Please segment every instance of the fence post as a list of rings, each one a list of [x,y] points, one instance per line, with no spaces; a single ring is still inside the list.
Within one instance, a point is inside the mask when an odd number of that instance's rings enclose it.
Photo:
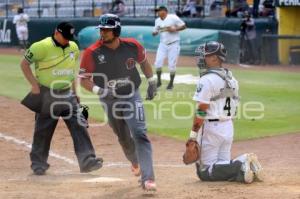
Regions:
[[[76,0],[73,0],[73,16],[75,19],[76,15]]]
[[[95,9],[95,2],[96,1],[92,0],[92,17],[95,17],[94,13]]]
[[[38,18],[41,18],[41,8],[40,1],[42,0],[38,0],[38,11],[37,9]]]
[[[157,0],[155,0],[154,3],[154,18],[156,18],[157,14],[156,16],[156,11],[155,10],[157,7]]]
[[[6,14],[6,18],[8,18],[8,0],[6,0],[5,10]]]
[[[55,7],[55,18],[57,18],[57,9],[58,7],[57,0],[55,0],[54,9]]]
[[[133,0],[133,9],[134,19],[136,16],[136,7],[135,0]]]

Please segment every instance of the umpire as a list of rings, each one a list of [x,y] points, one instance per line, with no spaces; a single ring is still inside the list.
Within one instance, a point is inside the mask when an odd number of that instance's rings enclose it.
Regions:
[[[22,104],[36,112],[35,119],[35,126],[31,154],[30,152],[31,167],[35,175],[44,175],[46,171],[50,166],[47,162],[52,137],[57,124],[60,117],[64,120],[71,134],[81,173],[89,172],[101,168],[103,160],[100,158],[96,158],[94,149],[87,130],[87,122],[80,111],[75,86],[76,68],[76,64],[79,54],[79,49],[75,42],[69,40],[73,39],[74,27],[70,22],[61,22],[56,28],[53,35],[42,40],[32,44],[25,54],[24,58],[21,63],[21,67],[24,75],[31,85],[31,92],[23,99]],[[35,77],[30,67],[33,62],[35,65]]]

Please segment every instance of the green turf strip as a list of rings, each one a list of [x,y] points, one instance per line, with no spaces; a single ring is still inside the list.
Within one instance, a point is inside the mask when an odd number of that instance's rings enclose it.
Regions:
[[[253,71],[236,69],[232,71],[240,83],[241,104],[239,108],[238,117],[235,121],[235,140],[241,140],[269,136],[300,131],[300,73],[268,71]],[[154,132],[161,135],[182,139],[186,139],[190,131],[195,107],[195,103],[191,100],[196,86],[195,85],[177,84],[172,92],[166,91],[167,81],[163,81],[163,85],[159,90],[158,95],[153,102],[144,101],[146,112],[147,125],[150,132]],[[19,64],[21,56],[0,55],[1,64],[0,67],[0,95],[21,100],[30,89],[30,85],[25,80],[20,69]],[[92,94],[83,91],[82,102],[90,105],[90,116],[100,121],[104,121],[105,117],[103,111],[96,98],[88,99]],[[178,67],[177,74],[198,74],[196,67]],[[141,87],[141,91],[143,98],[145,95],[147,84],[144,78]],[[252,108],[256,109],[260,108],[258,104],[262,105],[265,110],[252,112],[246,109]],[[254,118],[260,115],[264,116],[260,119]],[[101,133],[101,127],[99,127],[99,133]],[[163,69],[167,72],[167,67]]]

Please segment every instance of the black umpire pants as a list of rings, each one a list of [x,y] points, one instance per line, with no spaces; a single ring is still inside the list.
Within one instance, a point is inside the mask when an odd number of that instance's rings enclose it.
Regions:
[[[83,171],[89,167],[91,163],[95,163],[95,152],[90,138],[86,126],[87,126],[87,122],[79,110],[79,105],[75,96],[74,96],[67,90],[64,94],[63,102],[61,105],[61,101],[56,99],[51,96],[49,91],[41,91],[43,95],[43,107],[44,111],[46,106],[50,108],[54,101],[57,105],[52,107],[51,115],[45,111],[40,113],[36,113],[35,118],[35,126],[33,139],[32,148],[30,155],[31,163],[32,161],[31,167],[33,171],[40,168],[46,171],[49,167],[49,164],[47,163],[51,141],[60,116],[62,117],[70,132],[72,137],[76,156],[78,160],[80,171]]]

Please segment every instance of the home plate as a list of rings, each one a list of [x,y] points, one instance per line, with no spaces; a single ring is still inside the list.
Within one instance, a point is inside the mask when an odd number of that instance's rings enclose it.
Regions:
[[[124,181],[123,179],[111,177],[97,177],[99,178],[95,178],[84,180],[82,181],[84,182],[119,182]]]

